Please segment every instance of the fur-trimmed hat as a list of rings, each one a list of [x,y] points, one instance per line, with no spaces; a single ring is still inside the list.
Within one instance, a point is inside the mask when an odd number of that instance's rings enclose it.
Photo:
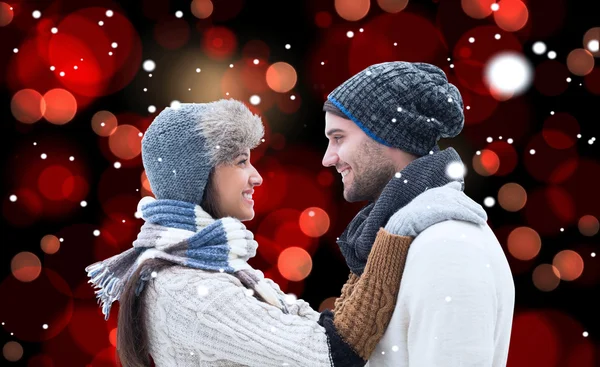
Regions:
[[[159,113],[148,128],[142,140],[142,160],[152,191],[157,199],[168,199],[184,201],[200,205],[211,169],[219,164],[229,163],[246,149],[253,149],[258,145],[265,132],[260,116],[254,115],[241,101],[223,99],[218,101],[207,103],[183,103],[177,108],[168,107]]]

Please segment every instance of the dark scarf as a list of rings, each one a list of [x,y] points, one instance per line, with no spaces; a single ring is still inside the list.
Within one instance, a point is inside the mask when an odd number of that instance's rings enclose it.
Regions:
[[[446,172],[448,165],[454,162],[462,162],[457,152],[452,147],[442,151],[435,149],[433,154],[423,156],[413,161],[400,172],[400,177],[394,176],[386,186],[377,200],[370,203],[360,210],[344,231],[337,242],[351,271],[360,276],[364,270],[370,252],[379,229],[385,226],[390,217],[396,212],[426,190],[436,187],[441,187],[452,181],[460,181],[464,190],[464,179],[451,179]]]

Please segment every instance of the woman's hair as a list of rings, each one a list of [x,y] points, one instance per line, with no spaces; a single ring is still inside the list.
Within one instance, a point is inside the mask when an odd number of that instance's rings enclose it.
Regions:
[[[144,309],[142,305],[143,292],[137,297],[135,291],[141,275],[150,272],[160,272],[160,270],[173,266],[173,263],[160,259],[148,259],[136,270],[125,286],[119,300],[119,306],[117,336],[117,354],[121,364],[125,367],[146,367],[150,365],[149,347],[148,342],[145,321]],[[214,175],[215,167],[209,173],[207,184],[203,196],[201,207],[215,219],[221,218],[214,182]]]

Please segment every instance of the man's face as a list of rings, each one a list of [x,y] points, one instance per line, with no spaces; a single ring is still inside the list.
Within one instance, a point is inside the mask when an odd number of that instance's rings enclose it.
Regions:
[[[372,201],[376,200],[395,173],[395,166],[385,152],[384,146],[376,142],[368,136],[352,121],[327,112],[325,116],[325,134],[329,140],[328,147],[323,158],[322,164],[326,167],[334,166],[341,175],[344,188],[343,196],[348,202],[367,201]]]

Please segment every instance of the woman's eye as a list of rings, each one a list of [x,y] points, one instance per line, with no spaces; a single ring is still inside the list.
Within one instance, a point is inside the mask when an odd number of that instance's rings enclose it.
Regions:
[[[237,164],[244,164],[248,161],[245,159],[241,161]]]

